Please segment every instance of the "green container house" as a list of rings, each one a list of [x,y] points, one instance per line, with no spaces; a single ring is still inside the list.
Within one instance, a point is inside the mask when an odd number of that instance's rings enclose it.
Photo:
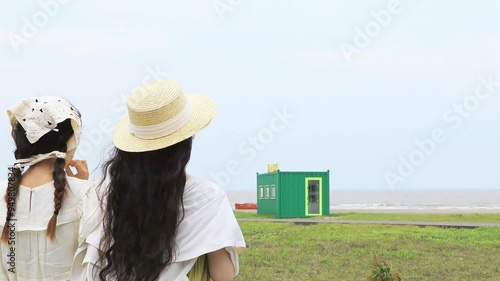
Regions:
[[[304,218],[318,216],[328,216],[330,213],[330,202],[329,198],[330,194],[329,175],[329,171],[323,172],[291,172],[279,171],[261,174],[257,173],[257,190],[258,214],[269,215],[279,218]]]

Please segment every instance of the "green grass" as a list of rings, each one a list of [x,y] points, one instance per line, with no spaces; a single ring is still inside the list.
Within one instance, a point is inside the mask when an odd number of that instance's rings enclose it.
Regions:
[[[500,214],[395,214],[373,213],[337,213],[330,216],[337,219],[354,220],[385,220],[408,221],[418,221],[441,222],[490,222],[495,223],[500,222]]]
[[[373,257],[388,261],[395,272],[399,272],[405,281],[410,280],[422,281],[447,280],[500,280],[500,228],[455,229],[427,228],[402,226],[320,224],[304,226],[285,223],[251,222],[240,222],[247,244],[248,249],[240,255],[240,274],[235,281],[271,281],[286,280],[329,281],[366,280],[370,272]]]
[[[440,222],[483,222],[500,223],[500,214],[398,214],[376,213],[337,213],[330,215],[330,219],[353,220],[384,220],[407,221],[417,221]],[[270,216],[264,216],[246,212],[234,211],[236,218],[267,218]]]
[[[268,218],[271,216],[266,216],[255,214],[257,213],[250,212],[238,211],[234,211],[236,218]]]

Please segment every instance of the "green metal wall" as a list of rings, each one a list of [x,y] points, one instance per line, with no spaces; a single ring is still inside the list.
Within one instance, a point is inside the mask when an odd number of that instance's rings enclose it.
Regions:
[[[323,216],[330,215],[329,189],[330,191],[329,175],[329,171],[325,172],[286,172],[280,171],[275,173],[257,175],[257,182],[258,214],[266,214],[281,218],[290,218],[309,217],[306,213],[306,178],[321,178],[322,183],[321,194],[321,211]],[[265,186],[269,184],[271,193],[271,185],[276,184],[276,199],[266,199],[266,191]],[[260,186],[264,186],[264,198],[260,199]]]
[[[276,216],[278,215],[279,205],[278,199],[279,197],[276,191],[275,198],[272,198],[272,194],[271,186],[275,185],[277,192],[278,179],[279,173],[270,173],[268,174],[258,174],[257,179],[257,194],[258,214],[263,214]],[[266,198],[266,186],[269,186],[269,198]],[[260,189],[261,185],[263,188],[263,195],[261,198]]]

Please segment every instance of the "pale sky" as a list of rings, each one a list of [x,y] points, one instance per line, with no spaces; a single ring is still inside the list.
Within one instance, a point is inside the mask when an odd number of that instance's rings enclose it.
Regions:
[[[254,190],[256,173],[266,171],[267,164],[278,163],[281,170],[331,170],[331,189],[337,190],[496,189],[500,187],[499,159],[500,129],[500,2],[492,0],[464,1],[441,0],[362,1],[234,0],[119,1],[42,0],[38,1],[10,1],[0,10],[0,107],[3,113],[0,124],[0,146],[3,150],[0,165],[7,176],[7,167],[13,163],[13,149],[6,109],[22,98],[43,95],[61,95],[72,101],[83,114],[84,134],[77,156],[87,159],[92,169],[99,164],[111,142],[110,128],[100,128],[101,123],[116,122],[125,112],[123,97],[144,80],[151,78],[174,78],[187,93],[200,93],[211,97],[218,103],[218,112],[213,124],[196,137],[189,173],[218,182],[227,190]],[[421,149],[415,142],[433,137],[435,141]],[[346,47],[354,53],[346,59]],[[289,116],[278,119],[276,111]],[[52,3],[45,9],[38,3]]]

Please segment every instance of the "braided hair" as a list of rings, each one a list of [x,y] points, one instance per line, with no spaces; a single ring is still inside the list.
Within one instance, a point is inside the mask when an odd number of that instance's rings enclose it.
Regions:
[[[13,129],[12,135],[15,141],[16,149],[14,153],[16,159],[22,159],[29,158],[36,155],[48,153],[54,151],[67,152],[67,143],[74,134],[70,118],[60,123],[59,123],[55,130],[51,131],[43,136],[36,142],[32,144],[27,139],[25,129],[18,123]],[[49,221],[47,227],[47,235],[52,241],[55,240],[57,217],[61,208],[67,182],[65,170],[65,159],[57,158],[54,164],[53,181],[54,179],[54,211],[53,215]],[[16,167],[11,167],[9,170],[9,178],[8,185],[5,196],[5,201],[7,204],[7,213],[6,222],[3,229],[1,238],[2,242],[7,243],[9,236],[9,222],[14,215],[18,191],[22,176],[22,171]]]

